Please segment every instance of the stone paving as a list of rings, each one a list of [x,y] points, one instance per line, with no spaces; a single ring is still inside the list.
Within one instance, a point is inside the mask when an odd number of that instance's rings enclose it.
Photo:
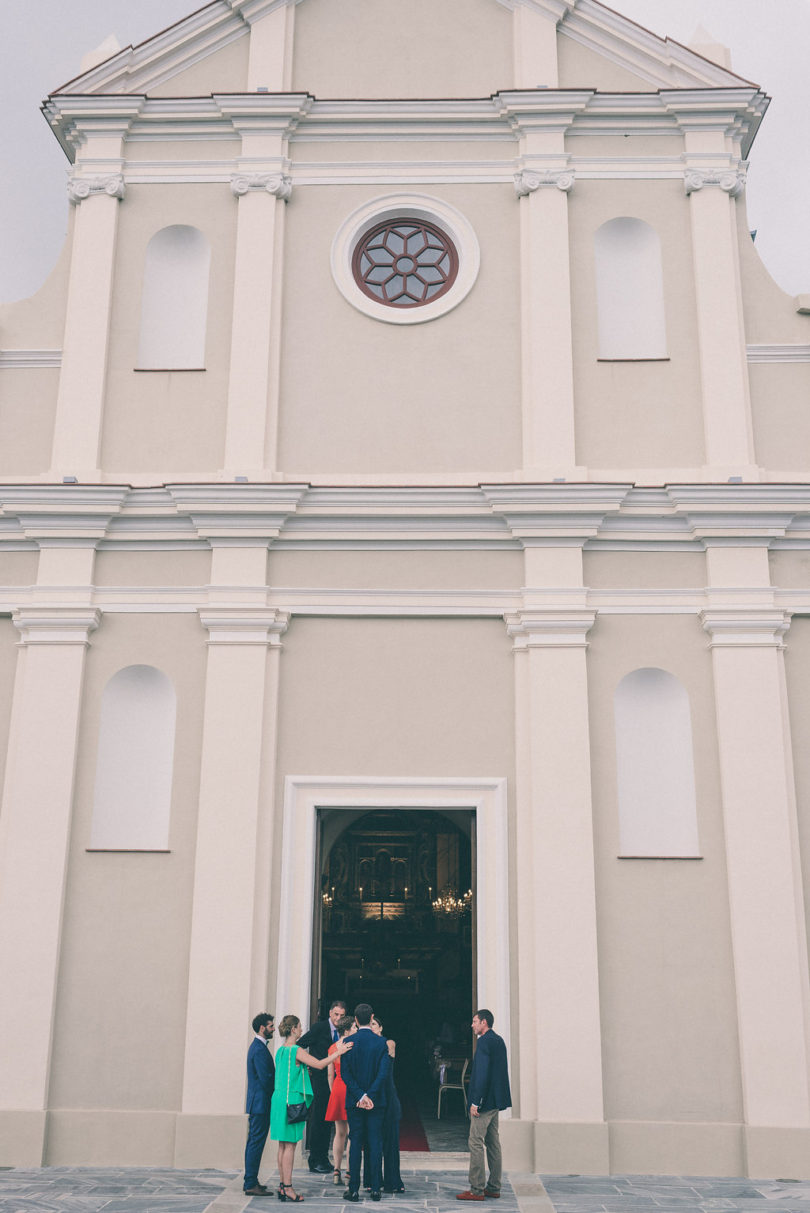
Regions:
[[[248,1198],[241,1190],[242,1174],[212,1170],[178,1170],[155,1168],[104,1168],[47,1167],[36,1169],[0,1169],[0,1213],[246,1213],[278,1208],[274,1195]],[[498,1213],[746,1213],[810,1213],[810,1181],[644,1176],[537,1176],[512,1173],[505,1180],[501,1201],[494,1207]],[[460,1151],[452,1154],[403,1154],[402,1172],[406,1193],[382,1197],[381,1213],[431,1213],[459,1213],[462,1207],[454,1200],[457,1192],[466,1187],[467,1154]],[[319,1213],[351,1213],[352,1207],[343,1201],[343,1187],[310,1176],[304,1167],[295,1171],[296,1188]],[[362,1202],[370,1213],[372,1205],[367,1196]],[[263,1173],[264,1182],[271,1183],[274,1176]]]

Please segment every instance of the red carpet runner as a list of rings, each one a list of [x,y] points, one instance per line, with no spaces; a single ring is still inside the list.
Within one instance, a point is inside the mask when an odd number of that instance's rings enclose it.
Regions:
[[[425,1133],[416,1101],[411,1096],[399,1094],[402,1108],[402,1116],[400,1124],[400,1150],[429,1152],[430,1148]]]

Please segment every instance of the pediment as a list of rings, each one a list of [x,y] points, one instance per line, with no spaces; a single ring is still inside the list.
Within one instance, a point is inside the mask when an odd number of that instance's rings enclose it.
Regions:
[[[745,82],[737,75],[671,39],[654,34],[596,0],[490,0],[510,10],[523,7],[556,24],[559,35],[585,48],[589,74],[600,75],[600,60],[605,66],[605,84],[598,79],[564,81],[566,87],[589,87],[604,91],[615,91],[609,80],[618,72],[638,83],[638,91],[653,91],[660,88],[733,87]],[[138,45],[123,48],[108,59],[66,83],[57,91],[61,94],[106,95],[148,94],[157,90],[184,93],[182,77],[196,66],[194,94],[200,95],[199,81],[205,79],[204,61],[220,53],[236,41],[249,38],[251,26],[281,8],[307,2],[303,0],[215,0]],[[212,76],[211,87],[201,92],[244,91],[246,82],[235,80],[227,90]],[[495,80],[492,89],[510,87],[511,81]]]

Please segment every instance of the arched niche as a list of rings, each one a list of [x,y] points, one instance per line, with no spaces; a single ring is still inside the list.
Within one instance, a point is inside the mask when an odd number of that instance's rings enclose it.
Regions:
[[[176,696],[172,683],[162,671],[147,665],[131,665],[118,671],[106,684],[102,700],[90,849],[163,850],[168,849],[176,708]]]
[[[185,225],[171,225],[160,230],[150,239],[145,255],[137,368],[142,370],[204,369],[210,259],[210,247],[204,235],[197,228]]]
[[[594,234],[598,328],[598,357],[607,360],[663,359],[667,357],[666,325],[660,240],[657,232],[647,223],[634,217],[617,217],[606,222]]]
[[[700,856],[698,831],[690,705],[686,689],[674,675],[658,668],[642,668],[629,673],[618,685],[614,698],[619,814],[620,856],[626,857],[692,858]]]

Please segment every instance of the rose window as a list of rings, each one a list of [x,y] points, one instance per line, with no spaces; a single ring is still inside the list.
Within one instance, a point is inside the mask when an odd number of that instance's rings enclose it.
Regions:
[[[352,264],[355,281],[363,293],[382,304],[397,308],[422,306],[440,298],[454,285],[458,271],[458,254],[449,237],[437,226],[419,219],[389,219],[369,230],[355,247]]]

